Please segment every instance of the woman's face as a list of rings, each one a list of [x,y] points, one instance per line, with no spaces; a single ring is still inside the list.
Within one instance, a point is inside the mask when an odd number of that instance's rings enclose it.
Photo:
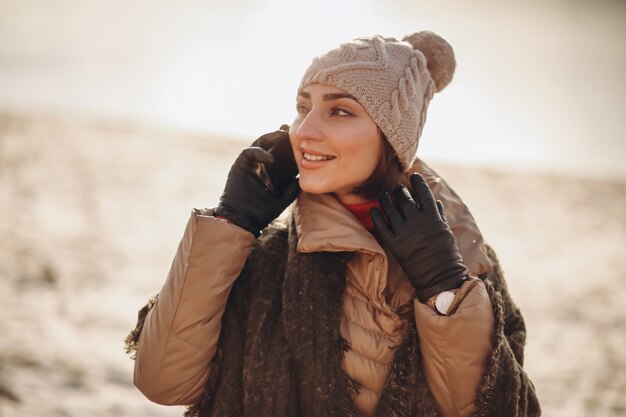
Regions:
[[[371,175],[378,164],[382,154],[383,142],[377,126],[364,109],[354,98],[340,89],[330,86],[316,83],[306,87],[297,94],[297,115],[290,129],[289,135],[300,175],[299,184],[303,191],[316,194],[333,193],[345,204],[365,202],[363,198],[352,194],[352,190],[367,179]]]

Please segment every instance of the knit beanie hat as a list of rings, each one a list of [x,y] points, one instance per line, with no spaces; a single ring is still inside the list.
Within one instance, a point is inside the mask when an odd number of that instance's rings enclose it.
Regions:
[[[442,90],[452,79],[456,64],[452,47],[441,37],[429,31],[424,31],[405,36],[402,41],[378,36],[356,39],[314,59],[302,78],[299,90],[313,83],[319,83],[334,86],[354,96],[382,131],[395,151],[403,170],[409,169],[416,153],[420,136],[425,122],[428,104],[434,93]]]

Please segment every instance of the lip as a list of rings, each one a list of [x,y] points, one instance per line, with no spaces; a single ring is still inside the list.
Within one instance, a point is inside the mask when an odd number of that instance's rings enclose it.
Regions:
[[[331,155],[308,149],[300,148],[300,164],[302,168],[309,169],[314,169],[323,167],[331,162],[335,159],[334,155]],[[332,156],[332,159],[316,161],[311,161],[304,158],[304,153],[316,156]]]

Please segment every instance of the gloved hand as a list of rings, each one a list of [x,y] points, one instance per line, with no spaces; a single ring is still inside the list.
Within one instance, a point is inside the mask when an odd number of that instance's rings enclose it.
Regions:
[[[446,290],[457,288],[461,285],[468,271],[464,264],[455,238],[446,221],[442,203],[436,200],[422,175],[416,173],[411,175],[412,194],[403,185],[393,190],[398,211],[387,192],[379,199],[387,221],[376,207],[372,208],[370,213],[378,236],[398,262],[411,282],[420,301],[425,302],[432,296]]]
[[[284,124],[280,130],[263,135],[252,143],[250,147],[243,150],[234,163],[228,175],[224,191],[214,212],[216,216],[223,217],[259,237],[260,231],[264,228],[281,213],[297,196],[300,190],[297,178],[298,171],[289,140],[288,127]]]

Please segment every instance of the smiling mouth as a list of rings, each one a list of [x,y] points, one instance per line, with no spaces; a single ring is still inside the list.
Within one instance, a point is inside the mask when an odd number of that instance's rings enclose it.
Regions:
[[[314,155],[306,153],[303,153],[303,159],[309,161],[315,162],[320,161],[325,161],[330,160],[336,158],[333,156],[328,156]]]

